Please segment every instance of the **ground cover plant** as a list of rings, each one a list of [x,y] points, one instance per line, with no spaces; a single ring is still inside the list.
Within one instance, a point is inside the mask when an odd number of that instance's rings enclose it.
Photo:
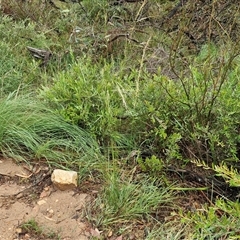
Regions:
[[[0,51],[2,67],[0,71],[1,86],[0,119],[1,154],[22,161],[40,160],[47,161],[50,165],[65,168],[74,168],[102,183],[101,193],[86,210],[86,217],[91,224],[103,231],[104,239],[119,235],[127,239],[131,238],[131,232],[139,231],[139,239],[166,239],[237,239],[239,235],[238,226],[239,190],[239,172],[240,140],[239,136],[240,110],[240,68],[239,21],[240,11],[237,1],[156,1],[152,0],[136,1],[41,1],[18,1],[6,0],[2,6],[0,33],[2,39]],[[35,59],[36,53],[29,52],[29,46],[43,53],[49,52],[48,58]],[[163,205],[168,211],[161,215]],[[147,226],[143,232],[139,224]],[[30,14],[38,7],[37,14]]]
[[[52,230],[47,230],[42,228],[39,225],[34,219],[31,219],[21,224],[19,227],[23,233],[32,233],[37,237],[42,239],[46,238],[51,239],[58,239],[58,238],[57,234],[51,231]]]
[[[0,119],[1,125],[1,142],[0,146],[2,154],[7,157],[11,157],[18,161],[23,161],[27,162],[33,159],[41,161],[43,159],[47,160],[48,164],[67,168],[69,167],[76,168],[76,170],[82,169],[82,171],[87,171],[91,169],[91,162],[95,164],[100,156],[99,148],[95,140],[86,132],[75,126],[73,126],[67,123],[59,116],[54,113],[39,102],[34,100],[31,96],[27,95],[26,97],[18,97],[10,96],[6,99],[2,99],[0,103],[1,115]]]

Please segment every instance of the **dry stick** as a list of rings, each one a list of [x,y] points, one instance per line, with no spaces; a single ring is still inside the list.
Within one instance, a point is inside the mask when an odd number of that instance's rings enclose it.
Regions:
[[[125,2],[130,3],[134,3],[144,1],[142,0],[117,0],[112,3],[110,4],[113,5],[121,5],[125,3]]]
[[[123,33],[119,34],[115,36],[108,41],[108,43],[110,43],[116,40],[121,37],[127,37],[128,39],[129,34],[127,33]]]
[[[121,90],[119,85],[116,86],[118,87],[116,87],[122,99],[123,104],[126,110],[127,108],[128,110],[128,107],[123,94]]]
[[[134,39],[129,36],[129,33],[121,33],[123,34],[119,34],[115,36],[107,42],[110,43],[116,40],[121,37],[125,37],[130,40],[134,42],[139,44],[140,42],[138,40]]]
[[[51,176],[51,171],[50,169],[47,173],[43,174],[43,176],[38,180],[37,181],[26,188],[14,194],[2,195],[0,195],[0,197],[14,197],[20,194],[21,193],[22,193],[36,186],[45,179],[50,176]]]
[[[138,19],[141,12],[144,7],[147,3],[148,0],[144,0],[142,4],[141,5],[141,6],[138,11],[135,18],[135,21],[137,21],[137,19]]]
[[[142,56],[140,66],[139,73],[138,71],[138,76],[136,80],[136,97],[138,96],[139,90],[139,84],[140,78],[142,71],[144,60],[146,54],[146,50],[149,44],[152,37],[151,35],[145,45],[145,47],[144,47]]]
[[[183,31],[180,31],[180,32],[176,41],[176,44],[174,45],[172,45],[169,58],[169,62],[170,64],[171,70],[180,81],[183,87],[185,95],[186,95],[188,101],[187,102],[177,99],[169,92],[167,88],[164,88],[168,95],[173,99],[189,107],[190,109],[190,104],[188,103],[190,99],[189,93],[183,80],[183,77],[179,75],[175,69],[175,65],[174,65],[176,61],[177,55],[177,51],[179,48],[181,44],[182,39]],[[182,59],[184,56],[181,55]]]

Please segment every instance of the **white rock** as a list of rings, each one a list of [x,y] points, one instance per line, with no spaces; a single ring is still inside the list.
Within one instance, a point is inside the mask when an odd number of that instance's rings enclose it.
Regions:
[[[40,200],[36,203],[40,206],[47,203],[46,202],[45,200],[44,200]]]
[[[67,190],[75,188],[77,185],[77,181],[78,175],[77,177],[77,172],[73,171],[67,171],[59,169],[55,169],[52,174],[51,179],[54,185],[61,190]]]

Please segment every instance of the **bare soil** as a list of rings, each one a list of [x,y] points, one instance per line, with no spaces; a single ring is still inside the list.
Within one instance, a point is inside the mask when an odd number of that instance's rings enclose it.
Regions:
[[[89,239],[91,230],[88,223],[83,220],[83,208],[90,199],[89,195],[78,190],[61,191],[53,187],[50,179],[51,175],[48,167],[35,164],[33,167],[22,163],[18,165],[10,159],[1,159],[0,163],[0,240],[47,239],[57,239],[68,240],[72,239],[81,240]],[[22,224],[34,219],[42,230],[42,232],[37,234],[22,228]],[[50,235],[50,233],[56,233],[55,234]]]

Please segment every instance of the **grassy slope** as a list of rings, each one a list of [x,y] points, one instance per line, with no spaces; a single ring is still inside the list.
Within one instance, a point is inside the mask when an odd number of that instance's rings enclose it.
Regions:
[[[87,210],[87,217],[91,223],[103,231],[105,236],[110,232],[130,238],[132,232],[139,232],[138,239],[237,239],[239,235],[239,204],[236,202],[204,198],[208,204],[196,207],[189,212],[184,208],[177,209],[182,197],[175,198],[173,205],[173,187],[169,180],[171,170],[178,174],[191,160],[197,166],[214,169],[233,185],[239,186],[238,181],[239,175],[228,167],[237,168],[238,155],[239,107],[239,46],[232,42],[231,36],[224,33],[219,37],[217,27],[214,40],[221,39],[213,44],[207,42],[192,46],[186,33],[186,25],[191,33],[195,33],[187,19],[180,16],[180,31],[174,31],[174,15],[169,23],[170,35],[155,26],[162,24],[160,15],[167,15],[176,3],[152,1],[148,3],[127,4],[125,11],[121,6],[109,7],[108,1],[83,1],[82,5],[59,4],[60,10],[53,7],[40,5],[36,2],[21,5],[9,0],[4,4],[4,13],[11,13],[15,20],[1,14],[0,34],[1,38],[0,59],[1,63],[0,144],[2,154],[26,161],[46,159],[52,166],[77,169],[84,177],[97,172],[103,184],[102,193]],[[27,50],[27,46],[53,51],[53,56],[46,66],[40,67],[41,62],[33,58]],[[180,196],[184,195],[184,189],[181,185],[174,193]],[[29,7],[33,11],[38,8],[37,14],[29,16]],[[232,20],[237,19],[239,12],[235,10]],[[188,5],[189,12],[195,6]],[[196,9],[199,14],[204,10]],[[193,185],[192,190],[199,185]],[[145,225],[144,229],[138,225]]]

